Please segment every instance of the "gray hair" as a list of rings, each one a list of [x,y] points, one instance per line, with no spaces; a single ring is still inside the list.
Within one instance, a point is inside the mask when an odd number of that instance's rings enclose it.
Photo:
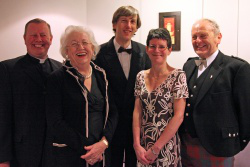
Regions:
[[[199,20],[193,25],[193,27],[196,23],[201,22],[208,22],[211,27],[212,27],[212,30],[216,36],[217,35],[220,33],[220,28],[216,21],[212,20],[213,19],[204,18]]]
[[[63,57],[63,58],[67,59],[67,55],[66,52],[68,40],[69,37],[73,32],[86,33],[90,40],[90,41],[94,47],[94,55],[92,56],[92,60],[94,60],[100,49],[100,47],[97,43],[94,36],[93,32],[89,29],[85,27],[79,26],[77,26],[71,25],[67,27],[64,32],[61,36],[60,41],[60,52]]]

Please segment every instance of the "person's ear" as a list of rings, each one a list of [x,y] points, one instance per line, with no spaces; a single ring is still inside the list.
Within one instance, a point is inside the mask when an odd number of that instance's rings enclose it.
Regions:
[[[115,22],[113,25],[112,23],[113,30],[116,31],[116,28],[117,24]]]
[[[217,36],[217,45],[220,44],[222,38],[222,34],[220,32]]]

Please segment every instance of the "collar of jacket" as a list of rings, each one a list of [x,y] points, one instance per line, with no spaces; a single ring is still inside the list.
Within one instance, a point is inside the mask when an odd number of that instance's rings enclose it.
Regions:
[[[67,74],[68,73],[76,79],[76,81],[80,87],[83,95],[85,99],[86,103],[85,107],[86,121],[86,137],[87,139],[89,135],[88,120],[88,104],[87,93],[88,93],[86,89],[81,85],[79,81],[79,77],[76,74],[77,69],[73,67],[70,63],[71,62],[67,60],[63,62],[63,66],[66,70]],[[108,91],[108,82],[106,78],[106,74],[104,70],[95,64],[91,61],[90,64],[94,70],[96,70],[102,73],[105,81],[105,93],[106,109],[106,113],[104,127],[104,129],[106,125],[109,112],[109,108]]]

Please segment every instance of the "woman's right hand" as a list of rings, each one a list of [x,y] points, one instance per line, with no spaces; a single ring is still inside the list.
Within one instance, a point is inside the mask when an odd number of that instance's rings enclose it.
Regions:
[[[144,165],[149,165],[150,161],[148,159],[147,160],[145,156],[146,150],[140,145],[136,146],[134,146],[135,151],[137,158],[138,161]]]
[[[95,164],[97,162],[102,160],[103,159],[102,155],[107,147],[102,141],[100,141],[94,144],[89,146],[85,146],[84,148],[87,152],[87,153],[81,156],[81,158],[86,160],[88,164],[89,163],[91,165]]]

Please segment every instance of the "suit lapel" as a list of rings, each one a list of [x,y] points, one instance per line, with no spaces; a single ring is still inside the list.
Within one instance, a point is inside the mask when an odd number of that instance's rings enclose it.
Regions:
[[[218,75],[219,75],[222,69],[220,66],[223,62],[223,57],[221,52],[219,52],[219,53],[215,60],[214,61],[213,63],[212,61],[211,67],[201,87],[196,101],[196,107],[202,99],[207,93],[209,89],[210,89]]]
[[[54,62],[55,61],[49,58],[49,60],[52,70],[52,72],[61,67],[59,66],[61,65],[59,65]]]
[[[142,58],[144,53],[140,53],[140,49],[137,44],[133,41],[131,41],[132,43],[132,49],[133,47],[131,58],[130,68],[128,81],[130,81],[134,79],[141,68],[142,62],[141,64]]]
[[[106,59],[107,66],[110,68],[115,69],[116,73],[118,77],[117,79],[121,77],[123,77],[120,79],[127,81],[126,77],[124,73],[116,52],[115,49],[113,42],[114,36],[108,43],[108,51],[104,58]]]
[[[187,82],[188,84],[192,76],[195,71],[196,67],[194,59],[193,61],[190,61],[189,64],[188,64],[184,67],[184,71],[186,72]],[[189,68],[185,68],[186,66]]]
[[[136,76],[138,73],[142,68],[142,62],[143,54],[145,53],[142,53],[140,48],[139,47],[136,43],[137,42],[131,41],[132,45],[132,53],[130,67],[129,76],[127,85],[126,90],[126,92],[134,92],[134,89]],[[125,100],[129,98],[130,98],[130,93],[126,93],[128,94],[125,94]]]

